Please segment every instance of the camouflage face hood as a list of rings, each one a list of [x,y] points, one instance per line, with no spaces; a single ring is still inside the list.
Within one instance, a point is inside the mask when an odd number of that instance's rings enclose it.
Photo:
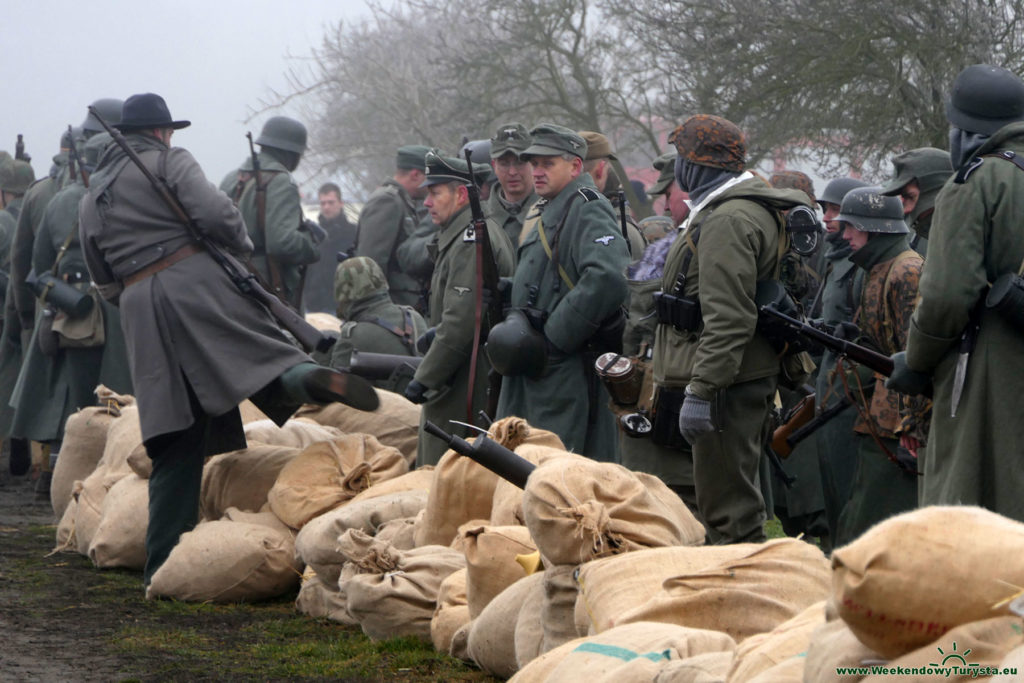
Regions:
[[[339,312],[346,312],[352,304],[376,294],[389,292],[386,278],[380,266],[369,257],[354,257],[341,262],[336,269],[334,284],[334,292]]]

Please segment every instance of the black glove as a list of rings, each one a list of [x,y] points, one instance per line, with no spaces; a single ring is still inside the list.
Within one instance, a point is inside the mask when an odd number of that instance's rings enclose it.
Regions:
[[[320,226],[317,222],[308,219],[303,221],[302,228],[309,232],[312,239],[315,245],[321,244],[327,238],[327,233],[325,229]]]
[[[715,431],[715,427],[711,417],[711,403],[687,391],[679,415],[679,431],[686,441],[692,446],[700,436]]]
[[[413,403],[417,404],[421,404],[426,401],[425,394],[428,388],[417,380],[412,379],[404,390],[404,397]]]
[[[834,327],[832,333],[836,338],[852,342],[855,342],[860,337],[861,332],[858,326],[851,322],[845,321],[840,321]]]
[[[436,334],[436,327],[430,327],[416,340],[415,345],[417,352],[421,355],[425,355],[429,349],[433,341]]]
[[[901,445],[897,447],[896,456],[897,464],[905,471],[911,474],[918,474],[918,460],[916,456],[907,449]]]
[[[910,396],[919,395],[931,396],[933,390],[932,379],[930,375],[912,370],[907,366],[905,350],[895,354],[890,358],[893,362],[893,372],[885,382],[885,388]]]
[[[512,277],[500,277],[497,286],[497,290],[493,291],[485,285],[482,289],[481,295],[482,303],[485,308],[489,308],[496,296],[501,303],[503,309],[510,305],[512,285]]]

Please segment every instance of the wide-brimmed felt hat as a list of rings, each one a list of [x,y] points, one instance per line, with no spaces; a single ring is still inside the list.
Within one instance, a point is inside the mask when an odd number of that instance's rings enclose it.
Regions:
[[[130,96],[124,103],[122,111],[121,121],[113,126],[122,131],[162,128],[180,129],[190,126],[191,122],[187,120],[173,120],[165,101],[161,96],[153,93],[144,93]]]

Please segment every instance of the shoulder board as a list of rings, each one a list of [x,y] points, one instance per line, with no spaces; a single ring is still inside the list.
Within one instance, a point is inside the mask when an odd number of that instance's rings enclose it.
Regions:
[[[981,167],[984,162],[984,157],[974,157],[969,162],[962,165],[956,174],[954,181],[957,184],[963,184],[975,170]]]
[[[594,201],[599,199],[602,195],[592,188],[586,187],[579,187],[578,192],[583,198],[585,202]]]

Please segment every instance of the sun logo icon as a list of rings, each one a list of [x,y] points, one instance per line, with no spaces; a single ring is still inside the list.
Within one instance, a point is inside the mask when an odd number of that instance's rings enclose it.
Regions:
[[[981,665],[977,664],[968,664],[965,657],[973,651],[969,648],[961,653],[957,651],[957,644],[954,640],[952,644],[952,651],[947,655],[940,646],[936,648],[944,657],[941,664],[929,663],[929,666],[946,666],[949,661],[954,658],[959,660],[962,666],[968,666],[977,667]]]

